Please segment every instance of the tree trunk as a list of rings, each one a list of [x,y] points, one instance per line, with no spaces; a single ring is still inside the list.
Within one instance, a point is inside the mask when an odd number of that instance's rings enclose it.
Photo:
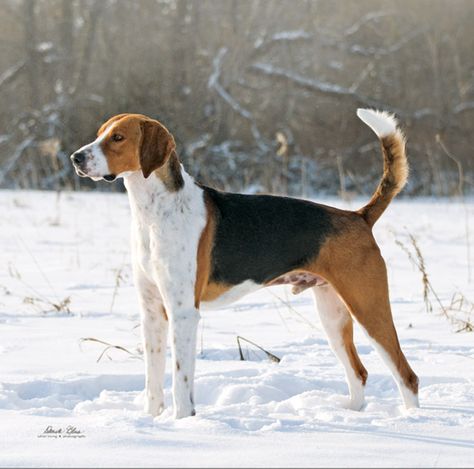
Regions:
[[[72,0],[62,0],[61,7],[62,18],[59,27],[59,35],[61,43],[61,56],[60,75],[64,92],[69,93],[72,89],[73,85],[72,80],[74,69],[74,31],[73,33],[74,25],[73,9],[74,3]]]
[[[37,47],[37,38],[36,8],[37,0],[23,0],[24,34],[24,43],[27,57],[26,64],[26,73],[29,89],[30,98],[29,100],[30,108],[35,110],[38,109],[41,101],[40,97],[39,80],[40,75],[39,66],[39,59]]]

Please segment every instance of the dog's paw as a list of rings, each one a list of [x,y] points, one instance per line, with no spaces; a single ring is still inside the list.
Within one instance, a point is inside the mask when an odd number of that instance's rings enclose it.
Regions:
[[[193,416],[197,415],[193,405],[186,405],[184,406],[175,406],[174,413],[174,417],[175,419],[179,419]]]
[[[365,405],[365,401],[362,397],[362,399],[358,398],[351,398],[347,400],[347,403],[345,407],[350,410],[357,411],[361,411]]]
[[[335,396],[332,400],[338,406],[345,409],[356,411],[361,411],[365,405],[365,398],[356,397],[348,398],[350,397]]]
[[[165,408],[163,400],[157,398],[151,397],[152,398],[147,398],[145,404],[144,408],[144,412],[153,416],[154,417],[161,415]]]

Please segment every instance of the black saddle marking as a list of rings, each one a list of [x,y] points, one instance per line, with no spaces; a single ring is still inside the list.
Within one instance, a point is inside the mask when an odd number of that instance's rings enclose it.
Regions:
[[[331,221],[332,217],[327,207],[311,202],[294,198],[265,195],[249,195],[221,192],[208,187],[202,186],[207,201],[213,208],[216,220],[215,235],[211,256],[211,271],[210,280],[233,285],[237,285],[247,280],[251,280],[258,284],[263,284],[316,258],[322,245],[327,237],[336,230]]]

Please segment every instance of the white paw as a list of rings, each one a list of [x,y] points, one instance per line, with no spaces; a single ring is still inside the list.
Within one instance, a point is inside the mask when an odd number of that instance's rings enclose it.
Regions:
[[[355,411],[361,411],[365,404],[365,399],[363,398],[351,398],[348,400],[347,407],[345,408]]]
[[[364,398],[356,397],[346,398],[348,397],[339,397],[336,401],[341,407],[347,409],[355,411],[361,411],[365,404],[365,400]]]
[[[401,386],[400,390],[401,392],[404,403],[406,410],[412,409],[415,408],[419,408],[419,403],[418,394],[413,393],[412,391],[404,386]]]
[[[184,418],[192,416],[195,416],[196,414],[193,404],[190,401],[188,404],[184,405],[175,405],[174,414],[174,418],[177,419]]]
[[[415,409],[420,407],[419,401],[417,395],[413,395],[410,399],[405,399],[404,402],[406,410]]]
[[[150,414],[154,417],[155,417],[161,414],[165,408],[163,400],[157,397],[147,397],[145,402],[144,411],[145,413]]]

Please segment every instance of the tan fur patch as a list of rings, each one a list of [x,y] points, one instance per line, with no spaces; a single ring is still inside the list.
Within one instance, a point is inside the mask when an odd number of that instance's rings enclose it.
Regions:
[[[97,135],[102,138],[100,146],[106,158],[110,174],[116,175],[129,171],[137,171],[141,169],[146,178],[156,170],[156,174],[170,190],[176,190],[182,187],[183,182],[180,170],[179,161],[175,151],[175,145],[174,138],[160,122],[140,114],[121,114],[111,118],[101,126]]]
[[[161,310],[160,308],[161,313],[165,319],[166,320],[168,321],[168,316],[166,310],[164,306],[161,306]]]
[[[102,136],[101,148],[107,160],[110,173],[116,175],[128,171],[136,171],[140,169],[139,152],[140,142],[142,135],[140,124],[143,118],[138,115],[124,115],[117,119],[113,118],[101,127],[98,134]],[[113,140],[114,135],[120,135],[124,139],[117,142]],[[116,122],[108,131],[107,135],[102,135],[112,122]]]
[[[364,218],[369,225],[373,226],[392,200],[403,188],[406,183],[408,176],[408,164],[405,149],[405,138],[398,129],[394,134],[381,138],[381,147],[384,160],[384,169],[382,178],[370,201],[362,208],[358,211]]]
[[[389,298],[387,273],[385,264],[369,226],[360,219],[360,223],[353,223],[339,234],[330,238],[323,246],[318,257],[311,267],[313,272],[326,278],[333,286],[341,297],[351,313],[364,328],[367,332],[387,353],[396,367],[406,386],[416,394],[418,390],[418,379],[408,363],[400,347],[392,316]],[[356,359],[353,365],[358,370],[359,365]]]
[[[208,289],[209,279],[211,272],[211,262],[212,248],[214,240],[215,224],[214,212],[211,204],[206,201],[207,222],[202,232],[199,243],[197,253],[197,269],[195,287],[195,305],[198,309],[201,301],[209,301],[206,299],[203,300],[205,293]]]
[[[215,300],[223,294],[232,288],[234,286],[223,283],[218,283],[210,281],[205,287],[202,293],[201,298],[201,302],[210,302]]]
[[[353,323],[351,318],[344,326],[342,330],[342,336],[345,348],[350,361],[352,367],[356,375],[361,381],[364,386],[367,380],[368,375],[367,371],[363,365],[357,353],[353,340]]]

